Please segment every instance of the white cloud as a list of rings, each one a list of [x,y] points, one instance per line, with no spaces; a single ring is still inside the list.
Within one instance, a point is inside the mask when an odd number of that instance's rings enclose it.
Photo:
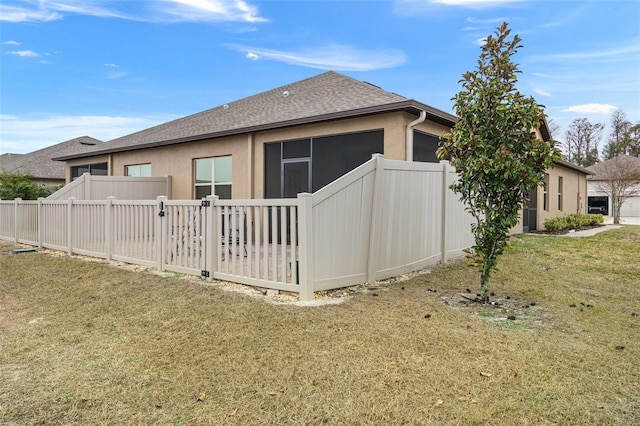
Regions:
[[[12,6],[4,4],[0,4],[0,21],[13,22],[47,22],[63,18],[62,15],[53,10],[42,6],[35,8],[31,8],[26,5],[22,6]]]
[[[542,96],[549,97],[552,95],[548,92],[541,89],[534,89],[535,93],[536,93]]]
[[[590,103],[590,104],[575,105],[561,110],[563,112],[573,112],[583,114],[595,114],[608,115],[618,108],[615,106],[607,104]]]
[[[481,6],[485,6],[494,5],[499,6],[512,3],[517,3],[528,0],[428,0],[432,3],[445,5],[450,6],[472,7]]]
[[[484,26],[489,25],[494,26],[498,26],[502,24],[503,22],[507,22],[511,20],[510,19],[505,17],[491,18],[487,19],[481,19],[470,17],[466,19],[467,22]]]
[[[23,117],[3,113],[0,117],[0,127],[3,131],[0,135],[0,154],[5,152],[20,153],[27,153],[77,137],[86,135],[105,141],[160,124],[176,118],[175,116],[155,117],[131,117],[88,115],[62,115]]]
[[[487,38],[486,36],[481,38],[476,39],[474,43],[479,46],[484,46],[487,40]]]
[[[37,57],[41,55],[31,50],[22,50],[20,51],[8,51],[7,54],[18,56],[23,58],[30,57]]]
[[[265,22],[265,18],[259,16],[256,7],[249,4],[243,0],[161,0],[164,5],[164,12],[174,16],[181,21],[223,21],[246,22],[250,23]]]
[[[106,78],[111,80],[116,79],[118,79],[124,77],[128,75],[128,73],[123,71],[113,71],[115,72],[110,72],[106,74]]]
[[[326,47],[296,51],[283,51],[235,45],[228,45],[233,49],[266,58],[294,65],[302,66],[316,69],[350,71],[365,71],[396,67],[406,62],[405,54],[400,50],[360,50],[344,45],[331,45]]]
[[[129,74],[125,71],[120,69],[118,65],[113,63],[105,63],[104,66],[108,69],[106,73],[106,78],[109,79],[116,79],[124,77]]]
[[[11,40],[1,43],[4,45],[10,45],[17,46],[21,45],[21,43],[13,40]]]
[[[262,58],[258,55],[252,52],[248,52],[246,55],[246,58],[253,60],[258,60]]]
[[[154,22],[235,22],[257,23],[268,21],[260,16],[256,7],[243,0],[162,0],[139,2],[129,1],[125,2],[113,0],[60,0],[53,2],[49,1],[27,2],[18,6],[0,4],[0,21],[17,22],[46,22],[61,19],[66,15],[71,14],[85,15],[106,18],[117,18],[130,20]]]
[[[395,10],[400,13],[406,13],[407,8],[414,10],[427,10],[434,7],[459,7],[473,9],[479,9],[493,7],[493,8],[506,6],[524,2],[531,0],[396,0]],[[478,20],[473,21],[471,19],[470,22],[482,23],[486,24],[495,22],[497,18],[492,19]]]
[[[640,54],[640,42],[636,41],[624,46],[607,49],[584,52],[572,52],[556,54],[531,56],[526,59],[531,62],[558,62],[571,61],[575,62],[580,61],[587,61],[610,60],[623,61],[631,59],[633,54]]]

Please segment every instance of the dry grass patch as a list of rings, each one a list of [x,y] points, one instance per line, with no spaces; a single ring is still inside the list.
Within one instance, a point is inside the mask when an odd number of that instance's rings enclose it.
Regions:
[[[10,255],[10,244],[0,242],[0,412],[1,424],[163,424],[167,425],[394,424],[616,424],[636,424],[640,418],[640,270],[639,227],[627,227],[588,238],[529,236],[515,238],[492,283],[499,307],[458,303],[459,295],[478,289],[476,271],[461,262],[377,291],[359,294],[336,306],[308,307],[271,303],[194,282],[117,269],[106,264],[36,253]]]

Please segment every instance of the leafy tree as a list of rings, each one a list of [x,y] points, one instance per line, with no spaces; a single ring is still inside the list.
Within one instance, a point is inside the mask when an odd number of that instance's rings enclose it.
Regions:
[[[612,113],[610,128],[611,126],[611,132],[609,136],[609,139],[603,150],[603,155],[604,159],[610,159],[622,154],[629,154],[630,142],[629,131],[632,126],[631,122],[627,120],[627,116],[622,110],[618,109]]]
[[[627,141],[627,154],[636,157],[640,157],[640,121],[631,127],[630,127],[625,137]]]
[[[565,142],[564,147],[565,153],[565,157],[568,161],[583,167],[588,167],[598,162],[599,158],[598,146],[604,126],[603,123],[591,124],[587,118],[574,119],[565,133]]]
[[[11,200],[17,198],[21,198],[25,200],[34,200],[40,197],[46,197],[51,194],[50,190],[31,181],[32,176],[28,174],[18,173],[19,172],[13,173],[5,171],[0,172],[0,199],[7,200]]]
[[[540,140],[535,133],[545,119],[543,108],[531,97],[525,97],[516,88],[518,68],[511,60],[521,46],[519,35],[509,39],[510,31],[505,23],[495,31],[495,37],[490,35],[482,47],[477,68],[474,72],[466,72],[460,81],[463,88],[453,99],[458,120],[450,133],[444,135],[437,153],[440,158],[451,156],[451,163],[460,177],[451,187],[467,205],[467,209],[475,219],[472,229],[475,239],[472,251],[480,270],[481,297],[483,302],[489,302],[488,284],[490,276],[496,268],[498,258],[506,249],[508,231],[518,223],[520,208],[533,189],[544,181],[544,171],[560,158],[560,151],[554,147],[554,142]]]

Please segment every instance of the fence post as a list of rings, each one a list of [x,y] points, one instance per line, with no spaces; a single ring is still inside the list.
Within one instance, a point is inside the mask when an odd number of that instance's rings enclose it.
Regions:
[[[158,270],[162,272],[164,271],[164,265],[166,261],[165,248],[167,245],[167,222],[165,214],[165,204],[168,198],[165,196],[157,196],[157,213],[155,216],[155,227],[156,237],[155,241],[156,245],[156,259]]]
[[[375,161],[374,183],[371,210],[371,220],[369,232],[368,261],[367,259],[367,282],[372,284],[375,280],[376,265],[375,262],[376,247],[377,241],[377,234],[378,230],[376,226],[383,195],[384,161],[384,156],[381,154],[373,154],[372,157]]]
[[[37,213],[37,223],[36,225],[38,230],[37,235],[38,247],[41,248],[43,247],[43,214],[44,216],[43,207],[43,202],[44,198],[40,197],[38,198]]]
[[[219,234],[217,227],[218,221],[214,219],[215,217],[216,207],[219,197],[214,195],[210,195],[205,198],[209,203],[209,208],[205,209],[205,219],[206,227],[204,237],[205,261],[205,270],[210,272],[206,279],[209,281],[213,280],[213,269],[215,262],[212,260],[218,258],[218,253],[219,245],[217,242],[216,238]]]
[[[113,218],[113,200],[117,197],[111,196],[107,196],[107,203],[105,204],[104,221],[104,233],[106,258],[107,262],[112,260],[113,250],[114,233]]]
[[[314,265],[313,242],[313,227],[312,204],[313,198],[312,194],[306,193],[301,193],[297,195],[299,216],[299,252],[300,266],[299,275],[300,281],[299,286],[299,301],[312,301],[314,298]]]
[[[22,202],[22,198],[15,198],[14,201],[15,205],[14,206],[14,229],[15,243],[18,243],[19,237],[19,232],[21,224],[20,217],[19,207],[21,202]]]
[[[165,178],[165,189],[166,195],[170,200],[172,197],[172,176],[170,175],[166,175]]]
[[[83,198],[85,200],[90,200],[91,198],[91,174],[89,173],[84,173],[83,176],[84,176],[84,180],[83,185],[84,185]]]
[[[440,161],[443,167],[443,179],[442,194],[441,203],[442,207],[441,218],[441,258],[442,262],[446,262],[448,258],[447,229],[447,221],[448,207],[447,202],[449,187],[449,161],[445,160]]]
[[[66,234],[68,249],[68,255],[71,256],[73,255],[73,229],[72,229],[74,221],[73,220],[73,208],[75,197],[70,197],[67,201],[67,213]]]

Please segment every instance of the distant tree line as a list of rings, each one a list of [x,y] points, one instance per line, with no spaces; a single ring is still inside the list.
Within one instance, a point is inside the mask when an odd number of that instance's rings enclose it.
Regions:
[[[620,155],[627,155],[640,158],[640,122],[633,124],[628,120],[625,112],[619,109],[612,113],[610,125],[611,129],[601,155],[599,147],[605,126],[604,122],[592,124],[587,118],[574,119],[565,133],[565,141],[563,147],[565,160],[580,166],[587,167],[595,164],[602,160],[606,160],[614,158]],[[558,127],[551,122],[550,125],[552,133],[557,131]]]

